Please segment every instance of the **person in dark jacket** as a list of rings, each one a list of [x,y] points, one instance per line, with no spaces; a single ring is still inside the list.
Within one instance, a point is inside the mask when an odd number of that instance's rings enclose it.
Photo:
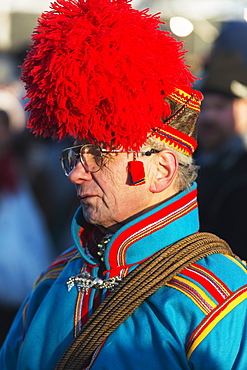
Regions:
[[[223,28],[220,37],[216,41],[210,58],[205,70],[205,75],[201,84],[201,90],[204,95],[200,117],[198,123],[198,146],[195,156],[197,163],[200,167],[197,180],[198,186],[198,195],[200,222],[200,230],[212,232],[226,240],[231,246],[234,252],[242,258],[247,259],[246,221],[247,217],[247,151],[246,146],[247,124],[247,57],[241,49],[243,43],[247,41],[247,22],[229,22]]]

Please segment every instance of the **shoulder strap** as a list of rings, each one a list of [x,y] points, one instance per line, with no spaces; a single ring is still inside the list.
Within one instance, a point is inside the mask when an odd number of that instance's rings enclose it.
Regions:
[[[211,254],[220,253],[234,256],[229,246],[225,241],[210,233],[196,233],[181,240],[161,250],[140,265],[128,275],[124,279],[117,287],[100,305],[87,322],[80,333],[67,348],[55,368],[55,370],[79,370],[85,368],[94,352],[118,326],[122,323],[139,307],[142,302],[170,280],[177,274],[192,263]]]

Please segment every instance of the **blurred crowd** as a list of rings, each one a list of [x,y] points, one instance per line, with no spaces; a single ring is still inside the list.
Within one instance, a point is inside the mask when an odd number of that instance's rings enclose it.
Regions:
[[[204,98],[198,124],[198,149],[195,156],[197,163],[200,167],[198,179],[198,196],[201,231],[209,231],[225,239],[240,258],[247,260],[246,212],[247,208],[247,75],[247,23],[243,21],[224,22],[220,34],[216,40],[209,55],[204,67],[204,74],[197,87],[203,92]]]
[[[25,100],[21,100],[25,94],[20,78],[20,65],[22,61],[14,56],[1,53],[0,58],[0,322],[1,331],[0,338],[0,345],[3,340],[15,313],[41,271],[49,265],[55,255],[60,253],[72,244],[70,233],[70,223],[78,204],[74,187],[64,176],[59,161],[60,151],[73,143],[69,140],[58,143],[34,137],[27,129],[27,115],[24,110]],[[196,163],[200,166],[198,180],[198,195],[200,215],[201,231],[212,232],[226,240],[239,257],[247,260],[246,212],[247,206],[247,54],[245,46],[247,42],[247,22],[228,22],[223,25],[220,36],[214,43],[212,51],[204,65],[204,73],[196,88],[202,91],[204,96],[198,127],[198,139],[199,145],[195,155]]]
[[[70,221],[78,205],[74,188],[65,177],[60,167],[59,159],[60,153],[66,145],[71,145],[70,141],[56,144],[49,140],[43,140],[32,135],[27,128],[27,115],[24,110],[25,103],[22,99],[25,94],[20,78],[19,59],[2,52],[0,56],[0,328],[0,345],[8,330],[10,324],[20,305],[32,286],[35,280],[40,274],[52,261],[54,257],[73,243],[70,237]]]

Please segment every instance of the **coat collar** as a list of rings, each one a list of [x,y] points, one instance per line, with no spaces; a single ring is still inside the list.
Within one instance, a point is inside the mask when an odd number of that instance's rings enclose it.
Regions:
[[[114,234],[107,245],[105,255],[105,266],[109,276],[113,276],[125,269],[130,270],[161,249],[185,237],[198,231],[199,227],[198,214],[197,194],[196,183],[190,189],[180,193],[168,201],[163,203],[155,208],[130,222],[125,225]],[[103,236],[97,228],[85,222],[83,218],[81,206],[75,216],[72,225],[72,233],[76,245],[83,258],[91,265],[99,265],[99,261],[92,257],[89,252],[88,245],[97,245]]]

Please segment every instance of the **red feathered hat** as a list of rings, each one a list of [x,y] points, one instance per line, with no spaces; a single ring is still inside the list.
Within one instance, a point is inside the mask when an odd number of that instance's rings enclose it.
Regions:
[[[201,96],[191,88],[194,78],[185,63],[182,44],[173,38],[168,32],[162,31],[159,27],[160,20],[158,16],[148,14],[148,10],[139,11],[132,8],[129,0],[58,0],[51,4],[51,9],[41,15],[32,37],[33,43],[22,68],[22,79],[25,84],[29,101],[26,108],[30,112],[29,127],[34,134],[60,139],[70,136],[80,139],[85,138],[92,142],[104,142],[111,147],[138,150],[151,134],[190,155],[196,146],[194,138],[196,120],[199,111]],[[191,115],[187,125],[179,123],[181,117],[186,111]]]

